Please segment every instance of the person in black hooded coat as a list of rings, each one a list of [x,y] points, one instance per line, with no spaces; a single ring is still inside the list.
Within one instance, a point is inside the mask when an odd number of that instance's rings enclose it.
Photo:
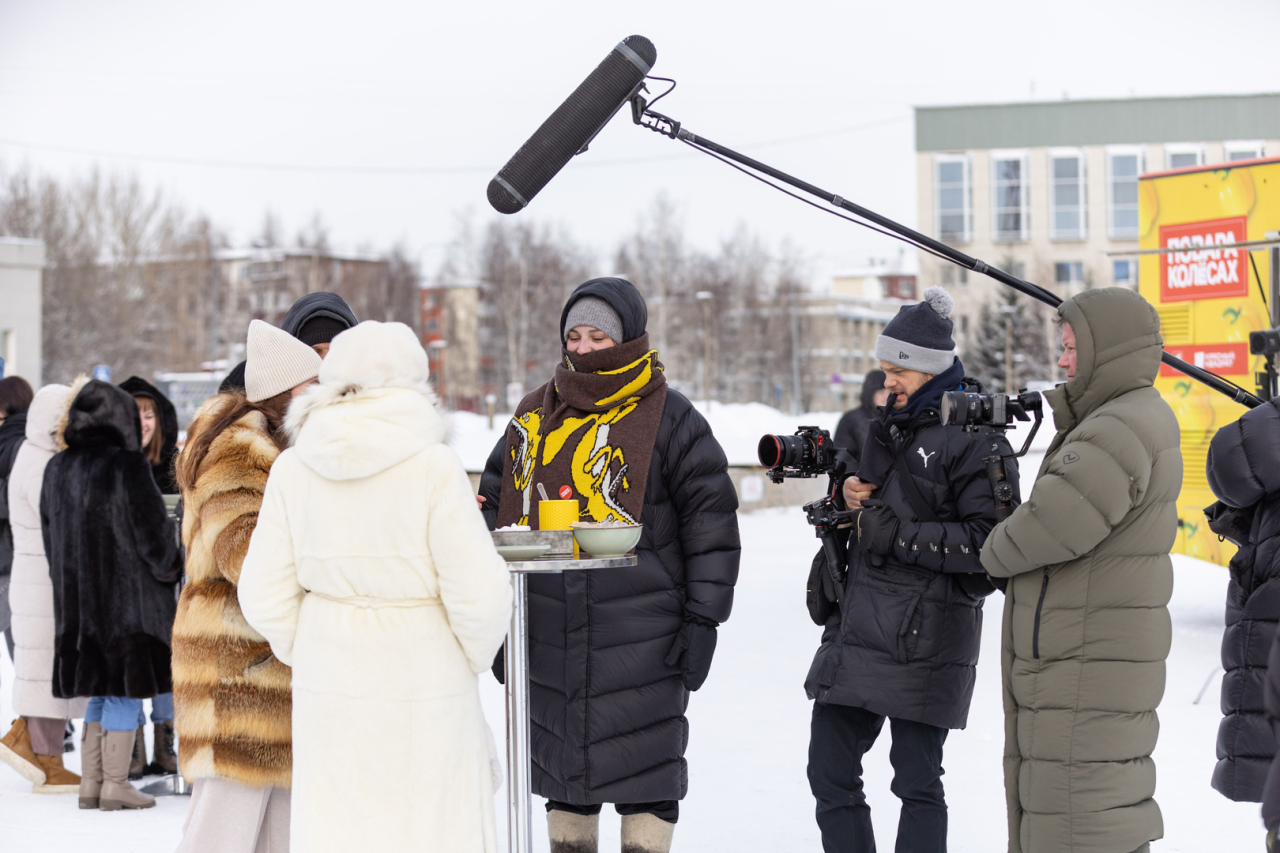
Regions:
[[[14,376],[0,379],[0,630],[4,635],[9,655],[13,658],[14,648],[8,594],[9,582],[14,556],[14,543],[9,521],[8,497],[8,480],[18,451],[25,439],[26,412],[34,396],[32,388],[24,378]]]
[[[330,341],[339,333],[358,324],[358,319],[347,303],[336,293],[320,291],[308,294],[294,303],[281,322],[279,327],[315,349],[323,358],[327,352]],[[245,386],[245,362],[242,361],[232,369],[220,384],[219,394],[235,389],[243,390]]]
[[[141,448],[151,463],[154,480],[163,494],[177,494],[178,490],[174,470],[174,460],[177,455],[178,421],[175,407],[169,399],[153,385],[136,376],[132,376],[118,386],[132,395],[136,401],[140,398],[151,400],[158,415],[157,432],[153,435],[151,444],[145,445]],[[154,460],[150,449],[158,442]]]
[[[596,849],[596,818],[603,803],[613,803],[623,816],[623,843],[636,851],[665,850],[689,781],[684,754],[689,734],[685,713],[690,694],[706,679],[715,645],[717,625],[729,617],[740,557],[736,493],[727,471],[726,457],[704,418],[682,394],[663,386],[665,398],[650,457],[641,518],[643,526],[635,568],[529,576],[529,601],[533,791],[547,799],[553,853]],[[575,290],[565,305],[560,324],[563,341],[577,333],[569,321],[579,301],[593,297],[606,303],[614,318],[595,321],[602,325],[619,324],[611,333],[620,349],[644,338],[648,311],[637,289],[622,279],[593,279]],[[501,504],[505,463],[516,419],[494,448],[481,479],[482,508],[491,527],[514,512]],[[545,386],[526,397],[541,401]]]
[[[1212,787],[1233,801],[1262,802],[1264,786],[1278,743],[1265,713],[1264,684],[1270,647],[1280,619],[1280,398],[1275,398],[1218,430],[1211,441],[1207,461],[1207,481],[1220,502],[1207,510],[1211,529],[1241,546],[1230,562],[1226,609],[1226,622],[1221,651],[1224,674],[1221,691],[1222,719],[1217,737],[1217,762],[1212,777]]]
[[[885,372],[875,368],[865,375],[860,394],[860,407],[845,412],[838,423],[833,439],[834,446],[842,449],[852,457],[852,466],[848,470],[854,471],[861,459],[862,448],[867,436],[869,427],[876,416],[876,408],[883,406],[890,393],[884,388]]]

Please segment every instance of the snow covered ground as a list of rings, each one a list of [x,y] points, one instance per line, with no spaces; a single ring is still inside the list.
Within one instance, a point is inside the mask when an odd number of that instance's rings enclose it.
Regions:
[[[813,851],[821,848],[805,774],[810,706],[802,686],[819,634],[803,607],[803,584],[816,543],[798,508],[742,514],[743,560],[732,619],[723,626],[711,677],[690,703],[690,793],[683,803],[673,849],[688,851]],[[1170,609],[1174,628],[1156,759],[1158,775],[1157,797],[1165,817],[1165,840],[1155,845],[1157,851],[1246,851],[1263,849],[1258,805],[1228,801],[1210,788],[1219,711],[1219,655],[1227,574],[1223,568],[1175,555],[1175,590]],[[0,853],[166,853],[178,845],[188,798],[161,797],[155,809],[139,812],[78,811],[75,796],[36,796],[16,774],[0,764]],[[949,848],[956,853],[987,853],[1005,848],[1006,829],[1001,761],[1003,734],[999,661],[1001,595],[987,601],[981,662],[968,728],[948,736],[944,766],[950,814]],[[803,420],[770,411],[716,405],[712,419],[732,457],[751,453],[761,432],[792,432],[799,421],[834,428],[835,415]],[[891,851],[897,823],[897,799],[889,792],[888,730],[865,760],[867,787],[881,849]],[[466,462],[477,453],[481,463],[496,439],[478,415],[455,420],[455,443]],[[480,682],[485,711],[496,733],[503,730],[502,687],[485,675]],[[11,721],[12,664],[0,653],[0,721]],[[618,850],[619,817],[607,809],[602,820],[602,850]],[[1047,423],[1021,473],[1028,487],[1053,428]],[[535,850],[548,851],[541,806],[535,805]],[[506,838],[499,792],[499,839]],[[69,767],[79,770],[79,753],[67,756]],[[1207,680],[1211,682],[1199,705],[1193,702]]]

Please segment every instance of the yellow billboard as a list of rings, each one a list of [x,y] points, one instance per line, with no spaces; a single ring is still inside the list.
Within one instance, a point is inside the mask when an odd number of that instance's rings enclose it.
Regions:
[[[1213,372],[1256,393],[1255,374],[1263,368],[1263,357],[1249,355],[1249,332],[1272,327],[1262,293],[1269,279],[1270,251],[1215,247],[1265,238],[1267,232],[1280,230],[1280,158],[1184,169],[1144,175],[1139,180],[1140,249],[1171,249],[1175,251],[1139,256],[1139,291],[1159,312],[1166,349],[1183,360]],[[1180,529],[1174,551],[1225,565],[1236,549],[1209,531],[1202,510],[1216,500],[1206,481],[1205,465],[1210,440],[1219,428],[1237,419],[1246,409],[1224,396],[1165,366],[1156,385],[1173,409],[1180,424],[1184,474],[1183,486],[1178,503]]]

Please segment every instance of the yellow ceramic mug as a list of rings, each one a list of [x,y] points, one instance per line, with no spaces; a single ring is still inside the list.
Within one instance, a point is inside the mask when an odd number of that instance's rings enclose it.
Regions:
[[[542,500],[538,502],[538,530],[571,530],[573,523],[579,520],[580,507],[577,499],[571,500]],[[574,544],[574,559],[578,559],[578,546],[575,539]]]

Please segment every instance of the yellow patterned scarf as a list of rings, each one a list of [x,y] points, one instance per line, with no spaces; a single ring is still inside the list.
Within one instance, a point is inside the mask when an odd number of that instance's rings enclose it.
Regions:
[[[666,381],[656,350],[650,349],[647,334],[624,344],[580,356],[566,351],[552,381],[528,394],[517,408],[508,429],[498,520],[500,526],[516,523],[537,527],[537,483],[542,483],[551,499],[578,499],[582,521],[640,522],[651,457],[665,405]]]

